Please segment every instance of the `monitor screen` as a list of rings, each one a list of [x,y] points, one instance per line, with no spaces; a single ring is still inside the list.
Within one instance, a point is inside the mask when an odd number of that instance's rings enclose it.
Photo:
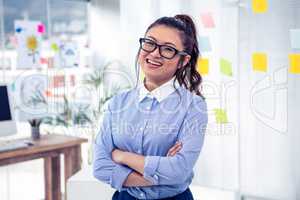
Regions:
[[[0,86],[0,121],[7,121],[12,120],[12,118],[10,110],[9,100],[7,86]]]

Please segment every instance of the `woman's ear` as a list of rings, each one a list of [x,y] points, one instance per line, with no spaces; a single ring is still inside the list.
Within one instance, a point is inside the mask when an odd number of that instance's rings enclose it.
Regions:
[[[191,58],[191,56],[189,55],[183,57],[182,65],[183,67],[187,65]],[[180,68],[180,67],[179,66],[179,68]]]

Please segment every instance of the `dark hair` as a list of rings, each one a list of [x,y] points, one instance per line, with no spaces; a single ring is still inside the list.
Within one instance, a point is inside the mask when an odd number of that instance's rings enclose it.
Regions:
[[[175,73],[175,78],[174,83],[177,79],[180,85],[184,85],[185,88],[199,96],[203,97],[201,93],[200,88],[202,81],[202,77],[196,69],[197,61],[199,54],[199,50],[198,46],[197,35],[195,25],[191,17],[187,15],[180,14],[173,17],[162,17],[153,22],[147,29],[146,33],[155,26],[162,25],[173,28],[177,29],[180,33],[181,38],[183,43],[184,51],[190,55],[191,57],[190,61],[184,66],[183,65],[184,58],[182,55],[178,64],[180,66]],[[137,62],[140,51],[139,49],[136,59],[136,68],[137,66]],[[139,68],[138,73],[139,75]]]

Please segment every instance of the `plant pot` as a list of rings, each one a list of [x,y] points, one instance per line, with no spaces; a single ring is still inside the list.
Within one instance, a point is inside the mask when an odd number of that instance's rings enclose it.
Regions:
[[[40,139],[40,131],[39,127],[33,127],[32,125],[31,130],[31,137],[33,140],[37,140]]]

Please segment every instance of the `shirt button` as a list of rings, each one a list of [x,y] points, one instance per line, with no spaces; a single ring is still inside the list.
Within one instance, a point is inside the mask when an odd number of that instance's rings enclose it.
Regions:
[[[150,110],[152,108],[149,106],[145,109]]]
[[[144,130],[143,129],[143,127],[140,127],[140,131]]]
[[[140,193],[140,196],[143,197],[145,195],[142,193]]]

